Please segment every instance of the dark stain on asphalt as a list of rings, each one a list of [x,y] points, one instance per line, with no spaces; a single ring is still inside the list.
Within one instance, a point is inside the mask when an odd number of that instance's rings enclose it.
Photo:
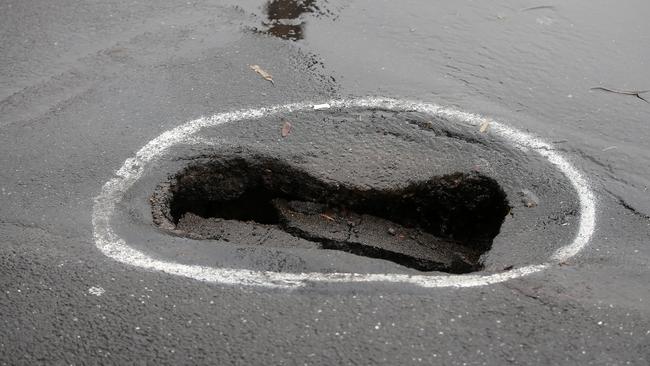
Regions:
[[[262,23],[265,28],[264,33],[283,39],[295,41],[304,39],[306,22],[303,18],[304,14],[321,15],[330,13],[318,6],[316,0],[273,0],[266,3],[264,10],[268,19]]]

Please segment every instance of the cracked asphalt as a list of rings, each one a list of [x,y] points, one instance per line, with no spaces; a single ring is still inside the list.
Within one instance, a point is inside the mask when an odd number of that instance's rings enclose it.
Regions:
[[[99,2],[4,0],[0,5],[0,214],[0,364],[428,364],[477,365],[526,364],[647,365],[650,361],[650,218],[648,125],[650,105],[637,97],[592,88],[639,91],[650,88],[648,68],[650,32],[647,0],[620,2],[602,0],[547,4],[503,0],[492,2],[291,1],[105,1]],[[154,137],[187,121],[221,112],[303,101],[317,101],[368,95],[422,100],[488,116],[548,141],[584,174],[597,198],[596,230],[587,247],[571,259],[535,274],[497,284],[467,288],[408,289],[381,284],[320,286],[289,290],[209,283],[126,265],[104,256],[95,245],[91,220],[94,199],[123,162]],[[155,227],[144,214],[149,206],[125,206],[123,219],[145,231]],[[252,139],[258,128],[230,125],[223,132],[261,149],[273,147]],[[364,158],[383,147],[350,135],[345,141],[330,141],[331,146],[348,144]],[[255,268],[268,264],[245,252],[231,259]],[[366,258],[364,266],[380,272],[397,266]],[[385,177],[410,168],[378,165]],[[272,75],[273,85],[249,67],[257,64]],[[179,256],[180,241],[172,248],[158,248],[163,255]],[[355,267],[357,261],[341,252],[341,266]],[[514,249],[522,254],[539,249],[533,242]],[[207,259],[189,249],[186,258]],[[303,133],[295,122],[291,138]],[[149,178],[151,191],[160,182]]]

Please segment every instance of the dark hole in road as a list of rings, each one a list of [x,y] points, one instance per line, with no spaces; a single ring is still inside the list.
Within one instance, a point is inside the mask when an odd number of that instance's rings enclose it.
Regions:
[[[245,190],[238,198],[222,201],[198,201],[189,202],[189,207],[182,205],[188,209],[186,212],[191,212],[203,217],[215,217],[229,220],[250,221],[256,222],[262,224],[279,224],[279,218],[276,209],[272,203],[272,195],[264,189],[257,188]],[[182,214],[186,213],[181,210]]]
[[[375,258],[385,259],[423,271],[441,271],[453,273],[465,273],[481,270],[480,255],[489,250],[510,208],[505,193],[495,180],[475,172],[461,172],[435,177],[394,189],[379,189],[351,186],[318,178],[299,168],[277,159],[259,156],[252,158],[237,157],[216,159],[208,163],[189,166],[173,178],[169,190],[169,220],[177,225],[187,216],[245,221],[275,226],[291,234],[320,244],[322,249],[334,249]],[[328,234],[337,230],[348,234],[344,237]]]

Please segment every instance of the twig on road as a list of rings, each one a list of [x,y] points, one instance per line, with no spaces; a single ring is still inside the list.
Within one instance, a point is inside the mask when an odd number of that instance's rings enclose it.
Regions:
[[[520,11],[523,12],[529,11],[546,9],[555,10],[556,8],[555,6],[551,5],[541,5],[539,6],[534,6],[521,9]]]
[[[592,87],[594,88],[590,88],[590,90],[600,90],[608,92],[620,94],[625,95],[630,95],[635,96],[640,99],[646,102],[646,103],[650,103],[650,101],[649,101],[640,95],[641,94],[645,93],[650,92],[650,90],[620,90],[603,87]]]

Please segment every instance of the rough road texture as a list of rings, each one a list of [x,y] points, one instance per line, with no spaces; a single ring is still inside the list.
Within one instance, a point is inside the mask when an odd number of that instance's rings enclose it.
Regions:
[[[650,296],[650,225],[648,104],[635,97],[589,89],[600,85],[615,89],[649,89],[648,45],[650,3],[646,0],[557,2],[554,7],[520,11],[543,2],[497,1],[315,1],[327,16],[305,13],[288,23],[301,27],[303,40],[294,42],[248,30],[270,28],[266,4],[255,1],[121,1],[4,0],[0,7],[0,364],[265,364],[627,365],[649,364]],[[90,220],[94,198],[122,163],[149,140],[185,121],[229,110],[348,96],[381,95],[430,101],[488,115],[545,138],[586,174],[598,197],[597,233],[581,255],[533,276],[480,288],[446,288],[415,291],[387,285],[343,286],[287,292],[215,285],[122,265],[105,257],[95,248]],[[356,130],[328,121],[306,126],[296,117],[291,134],[283,140],[278,119],[223,127],[211,138],[227,138],[228,146],[245,144],[280,155],[291,144],[289,155],[309,166],[315,158],[298,152],[324,156],[320,166],[330,176],[391,185],[395,176],[426,176],[415,162],[438,159],[421,142],[437,139],[432,132],[359,123]],[[571,195],[556,200],[564,191],[550,177],[511,190],[527,189],[539,197],[538,206],[529,208],[515,196],[509,196],[516,218],[543,212],[551,201],[568,206],[566,211],[528,221],[530,230],[541,229],[536,245],[510,246],[498,255],[537,256],[556,240],[543,235],[542,227],[573,227]],[[186,160],[143,183],[138,200],[128,200],[120,219],[133,223],[145,244],[161,250],[167,234],[156,236],[147,199],[166,175],[188,165]],[[484,152],[476,150],[466,162],[519,178],[520,167],[486,165]],[[181,239],[169,257],[187,261],[195,244]],[[258,64],[273,75],[274,86],[250,70],[249,65]],[[353,256],[342,253],[323,258],[323,268]],[[292,269],[304,269],[298,257],[282,258]],[[368,169],[345,176],[352,160]],[[507,218],[501,232],[519,233]],[[238,249],[241,258],[256,258],[244,249]],[[463,155],[450,140],[447,150]],[[320,140],[308,134],[310,130],[326,137]],[[346,269],[360,268],[356,261]]]

